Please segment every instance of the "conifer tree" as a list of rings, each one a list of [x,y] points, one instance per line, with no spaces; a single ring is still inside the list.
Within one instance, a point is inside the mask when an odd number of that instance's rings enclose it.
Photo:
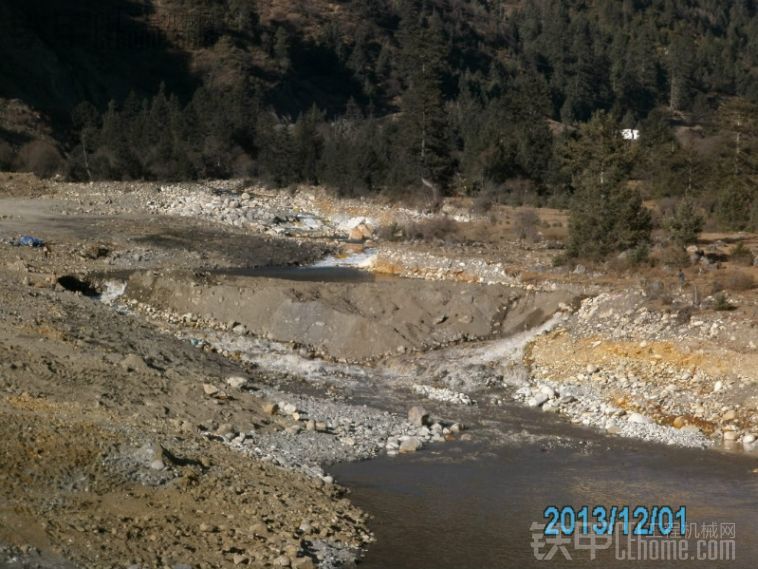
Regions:
[[[630,145],[622,137],[617,123],[605,113],[599,112],[581,129],[579,137],[568,147],[567,166],[575,172],[574,181],[575,192],[572,201],[569,230],[568,252],[570,256],[599,260],[616,251],[623,251],[649,243],[652,226],[650,213],[643,205],[639,192],[629,187],[626,181],[631,165]]]

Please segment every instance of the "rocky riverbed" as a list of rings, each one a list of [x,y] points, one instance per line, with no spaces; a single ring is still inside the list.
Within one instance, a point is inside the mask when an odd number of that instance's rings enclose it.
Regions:
[[[234,182],[193,185],[115,184],[74,185],[26,180],[35,190],[0,199],[0,318],[1,454],[10,458],[0,477],[0,493],[9,507],[0,508],[0,562],[13,566],[68,567],[331,567],[346,563],[373,541],[365,515],[354,508],[329,471],[334,463],[427,451],[484,440],[512,445],[540,439],[525,429],[498,433],[486,415],[516,402],[534,410],[523,421],[538,423],[549,412],[608,434],[689,447],[723,446],[737,452],[754,453],[758,421],[756,299],[752,291],[731,295],[732,311],[716,311],[712,295],[693,303],[690,284],[660,287],[591,271],[552,266],[553,245],[496,236],[491,221],[451,200],[437,213],[360,200],[342,202],[309,187],[292,194]],[[350,263],[394,276],[390,279],[329,282],[265,278],[244,273],[253,267],[309,265],[325,259],[321,268]],[[381,226],[436,218],[442,215],[462,225],[455,240],[397,242],[379,237]],[[40,247],[18,247],[18,236],[29,234],[45,241]],[[711,277],[692,273],[692,284]]]

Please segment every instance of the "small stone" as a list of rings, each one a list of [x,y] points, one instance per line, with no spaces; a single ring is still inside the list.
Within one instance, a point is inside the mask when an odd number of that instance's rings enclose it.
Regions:
[[[742,441],[744,445],[749,445],[753,444],[756,440],[756,436],[752,434],[747,434],[743,436]]]
[[[290,567],[291,563],[289,557],[282,555],[273,560],[273,565],[276,567]]]
[[[429,415],[423,407],[418,406],[414,406],[409,410],[408,415],[408,420],[412,425],[417,426],[423,426],[429,424]]]
[[[673,423],[672,423],[675,428],[680,429],[685,426],[687,422],[685,418],[681,416],[679,416],[674,419]]]
[[[316,431],[316,422],[312,419],[311,419],[306,422],[306,429],[309,431]]]
[[[277,413],[279,409],[279,404],[272,402],[266,402],[262,405],[262,409],[265,414],[273,416]]]
[[[315,424],[315,428],[316,432],[327,432],[328,428],[328,427],[327,423],[318,421]]]
[[[595,373],[599,370],[598,366],[597,366],[593,364],[587,364],[586,369],[587,373],[591,375]]]
[[[733,421],[736,417],[736,411],[733,409],[728,409],[722,416],[722,420],[726,422],[727,421]]]
[[[280,405],[279,406],[283,414],[288,415],[292,415],[297,412],[297,406],[291,403],[280,403]]]
[[[236,434],[234,427],[228,423],[223,424],[217,429],[214,434],[218,436],[223,437],[229,434]]]
[[[204,392],[206,395],[211,397],[219,393],[219,389],[214,386],[210,384],[203,384],[203,388]]]
[[[627,418],[628,422],[638,424],[649,424],[653,421],[651,419],[639,413],[631,413]]]
[[[547,394],[543,392],[538,392],[534,397],[530,399],[530,406],[535,407],[540,407],[546,403],[550,398]]]
[[[145,362],[143,358],[136,354],[129,354],[122,360],[120,364],[123,369],[130,372],[146,373],[149,372],[149,366]]]
[[[235,376],[227,378],[226,383],[233,388],[237,389],[241,389],[247,385],[248,381],[246,378],[239,376]]]
[[[249,558],[247,556],[240,554],[234,554],[232,558],[232,560],[235,566],[236,565],[245,564],[249,562]]]
[[[312,559],[308,557],[301,557],[294,560],[291,565],[293,569],[316,569]]]
[[[165,464],[163,460],[161,459],[157,459],[153,461],[152,461],[150,465],[150,468],[154,470],[158,470],[159,471],[164,469],[165,468]]]
[[[545,385],[544,385],[540,387],[540,392],[544,394],[550,399],[552,399],[556,397],[556,393],[554,389],[552,387]]]
[[[415,437],[411,437],[406,440],[402,442],[399,448],[399,453],[413,453],[417,451],[422,447],[422,443]]]
[[[738,433],[735,431],[725,431],[723,434],[723,440],[731,442],[732,441],[736,441],[738,437]]]

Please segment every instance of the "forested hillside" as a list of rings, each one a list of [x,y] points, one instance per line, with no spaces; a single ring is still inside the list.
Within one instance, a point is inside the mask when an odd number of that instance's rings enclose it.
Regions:
[[[73,179],[163,179],[258,176],[280,186],[298,182],[322,183],[349,194],[383,191],[404,194],[462,193],[515,202],[566,204],[590,184],[634,184],[644,197],[689,197],[726,228],[745,229],[756,226],[756,155],[758,144],[758,10],[751,0],[520,0],[224,0],[85,1],[7,0],[0,8],[5,31],[0,37],[0,98],[17,99],[46,116],[59,146],[36,139],[13,122],[17,113],[1,112],[0,166],[64,174]],[[639,140],[616,144],[596,135],[609,132],[620,138],[622,129],[640,130]],[[614,176],[583,176],[594,169],[591,159],[606,155]]]

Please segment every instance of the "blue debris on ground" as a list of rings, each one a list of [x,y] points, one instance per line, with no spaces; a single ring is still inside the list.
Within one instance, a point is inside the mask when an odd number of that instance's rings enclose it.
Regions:
[[[43,247],[46,243],[44,241],[38,238],[28,235],[24,235],[19,238],[16,242],[16,246],[34,247],[33,248]]]

